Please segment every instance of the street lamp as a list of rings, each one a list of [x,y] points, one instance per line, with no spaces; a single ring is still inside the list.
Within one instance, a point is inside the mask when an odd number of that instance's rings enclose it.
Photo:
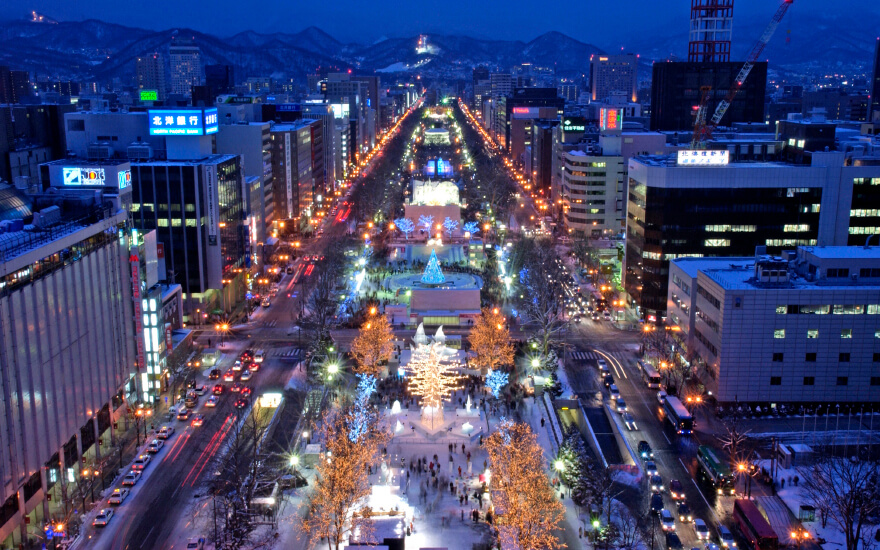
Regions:
[[[299,463],[299,457],[296,455],[292,455],[289,460],[289,465],[293,468],[294,478],[294,483],[296,483],[296,477],[297,473],[296,468]]]
[[[802,541],[806,541],[810,538],[810,534],[804,529],[800,528],[791,532],[791,537],[795,540],[797,544],[798,550],[800,550],[801,545]]]

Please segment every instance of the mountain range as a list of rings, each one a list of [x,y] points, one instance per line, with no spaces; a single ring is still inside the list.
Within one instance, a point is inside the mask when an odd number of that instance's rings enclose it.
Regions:
[[[527,62],[537,66],[555,67],[557,75],[573,77],[587,73],[591,54],[606,53],[598,46],[582,42],[558,32],[548,32],[528,42],[484,39],[460,35],[429,35],[429,52],[416,53],[418,37],[384,38],[370,45],[341,42],[315,26],[295,33],[262,33],[247,31],[228,37],[219,37],[185,28],[157,31],[92,20],[49,24],[18,20],[4,22],[0,28],[0,64],[33,72],[40,76],[100,81],[118,77],[130,82],[138,56],[157,51],[166,52],[173,36],[191,39],[200,47],[204,64],[226,64],[234,66],[238,81],[253,76],[302,79],[319,67],[335,67],[342,71],[351,69],[359,73],[413,71],[426,77],[470,77],[471,68],[478,65],[504,69]],[[854,25],[852,16],[832,15],[792,36],[782,25],[765,53],[772,67],[783,70],[801,70],[806,64],[835,67],[868,65],[874,44],[874,37],[865,25]],[[629,45],[627,51],[639,52],[646,69],[651,60],[686,57],[687,32],[667,33],[657,37],[645,36]],[[763,25],[747,23],[736,29],[736,36],[759,36]],[[745,56],[746,42],[734,45],[734,58]]]

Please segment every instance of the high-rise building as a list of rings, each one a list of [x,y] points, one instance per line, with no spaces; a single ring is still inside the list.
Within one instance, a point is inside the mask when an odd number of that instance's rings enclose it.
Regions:
[[[201,85],[201,56],[199,47],[191,43],[180,42],[174,41],[169,49],[171,78],[171,93],[190,98],[193,86]]]
[[[326,103],[304,103],[302,107],[302,118],[309,120],[320,120],[322,127],[324,185],[324,193],[328,195],[335,191],[337,182],[342,176],[337,176],[337,155],[341,155],[338,145],[335,127],[335,117],[332,107]]]
[[[18,103],[15,100],[12,81],[12,75],[8,66],[0,66],[0,104]]]
[[[875,42],[875,50],[873,64],[872,80],[870,86],[870,98],[869,121],[880,121],[880,37]]]
[[[592,54],[591,59],[590,70],[591,100],[596,101],[603,101],[610,97],[623,96],[626,101],[637,102],[637,68],[638,58],[635,54],[606,55]]]
[[[790,248],[774,258],[760,250],[750,257],[720,258],[677,258],[670,263],[668,303],[669,324],[678,329],[669,334],[679,340],[677,352],[695,364],[694,371],[718,403],[863,403],[880,401],[880,372],[877,368],[876,340],[880,324],[880,248],[860,246],[823,246]]]
[[[67,150],[65,135],[64,114],[74,112],[77,106],[69,104],[54,105],[50,104],[35,104],[31,105],[9,105],[0,110],[0,178],[14,184],[19,176],[28,178],[32,184],[39,180],[39,164],[66,156]]]
[[[276,221],[292,220],[299,222],[311,216],[314,198],[314,186],[312,152],[312,126],[320,126],[322,122],[314,120],[301,120],[294,123],[273,125],[271,129],[271,138],[273,146],[272,162],[274,189],[274,203],[275,217]]]
[[[211,88],[213,94],[216,95],[231,93],[234,89],[235,83],[233,73],[233,69],[232,65],[218,64],[212,65],[205,65],[205,85]]]
[[[688,57],[688,62],[730,62],[730,54],[734,0],[691,0],[691,8],[689,38]]]
[[[484,66],[478,66],[473,68],[472,73],[472,86],[476,87],[479,84],[484,81],[490,81],[490,73],[488,68]]]
[[[125,403],[139,402],[134,366],[137,362],[134,295],[139,286],[132,284],[126,205],[130,200],[130,189],[118,187],[118,172],[109,167],[93,180],[86,180],[75,161],[56,171],[57,178],[43,183],[53,189],[25,195],[10,187],[0,191],[0,207],[8,224],[0,248],[0,363],[3,375],[0,379],[0,394],[5,396],[0,405],[0,499],[4,512],[0,518],[0,545],[11,549],[33,538],[34,526],[64,517],[65,495],[70,495],[85,469],[98,457],[112,455],[113,423],[125,415]],[[116,469],[108,463],[108,472]]]
[[[513,91],[514,85],[514,79],[510,73],[496,72],[492,72],[489,77],[491,88],[491,94],[493,98],[509,95]]]
[[[651,96],[651,129],[661,131],[692,131],[694,126],[694,113],[701,100],[701,87],[708,86],[712,89],[708,101],[708,112],[711,116],[720,100],[724,98],[742,67],[742,62],[658,62],[653,64]],[[754,66],[721,121],[720,126],[729,126],[741,122],[763,122],[765,93],[767,78],[767,62],[758,62]]]
[[[504,110],[500,111],[500,103],[502,98],[499,98],[499,110],[496,116],[501,116],[503,120],[499,123],[499,143],[509,151],[511,157],[517,162],[525,164],[524,154],[527,147],[531,145],[532,129],[533,122],[540,119],[556,121],[564,106],[564,100],[558,97],[556,87],[550,88],[516,88],[504,102]],[[503,141],[500,139],[503,131]]]
[[[165,76],[165,66],[162,54],[158,53],[152,53],[137,58],[136,63],[137,86],[139,91],[150,90],[156,90],[158,101],[164,101],[166,97],[166,92],[167,88]]]
[[[880,180],[880,166],[864,161],[854,162],[842,152],[813,152],[808,165],[752,161],[725,163],[728,150],[716,151],[679,151],[681,162],[670,156],[638,156],[629,160],[628,205],[625,268],[625,286],[646,319],[660,321],[665,315],[670,259],[691,256],[745,256],[753,254],[756,246],[765,246],[771,255],[801,245],[846,245],[854,233],[860,238],[880,232],[880,218],[870,205],[880,203],[880,187],[870,183]]]
[[[25,101],[33,95],[33,88],[30,79],[30,75],[28,71],[14,70],[10,71],[13,96],[14,103],[21,103]]]

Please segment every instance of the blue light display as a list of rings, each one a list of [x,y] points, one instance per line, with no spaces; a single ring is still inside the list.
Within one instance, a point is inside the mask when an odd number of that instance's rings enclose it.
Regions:
[[[219,119],[216,107],[208,109],[162,110],[148,110],[148,116],[149,134],[156,136],[201,136],[216,133],[219,129]]]
[[[485,383],[495,398],[499,398],[501,389],[508,384],[509,374],[505,372],[490,369],[487,374]]]

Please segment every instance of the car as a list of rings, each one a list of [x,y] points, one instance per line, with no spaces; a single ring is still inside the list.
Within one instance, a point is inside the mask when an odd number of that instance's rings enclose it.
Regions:
[[[699,518],[695,518],[693,522],[695,532],[699,540],[708,541],[710,537],[710,532],[708,527],[705,522]]]
[[[189,409],[183,408],[178,412],[177,417],[178,420],[184,421],[188,420],[190,413]]]
[[[606,388],[608,388],[615,383],[613,376],[610,374],[606,374],[604,377],[603,381]]]
[[[210,396],[205,405],[207,407],[216,407],[219,402],[219,398],[217,395],[214,395]]]
[[[201,384],[191,390],[197,395],[200,396],[206,395],[204,394],[207,393],[207,386],[203,384]]]
[[[195,379],[190,379],[188,380],[187,381],[187,390],[192,389],[196,387],[197,383]]]
[[[681,550],[683,547],[680,539],[677,534],[673,532],[666,533],[666,542],[668,550]]]
[[[140,471],[143,471],[150,462],[151,458],[149,454],[142,454],[137,457],[132,464],[132,469]]]
[[[620,394],[618,386],[615,384],[610,384],[609,386],[609,390],[610,398],[614,400],[620,398]]]
[[[623,412],[623,420],[628,430],[635,431],[638,429],[634,418],[631,413],[627,412]]]
[[[653,460],[649,460],[645,462],[645,467],[647,475],[655,475],[659,474],[655,463]]]
[[[170,438],[174,434],[175,430],[173,426],[168,426],[166,425],[161,427],[157,435],[158,439],[166,440]]]
[[[293,272],[293,268],[289,266],[289,267],[286,268],[286,274],[292,274]]]
[[[253,373],[257,372],[260,368],[261,363],[255,362],[251,362],[248,366],[248,370],[250,370],[252,374]]]
[[[208,376],[209,380],[216,380],[220,378],[221,374],[221,372],[219,368],[214,368],[210,371]]]
[[[250,349],[246,349],[240,354],[239,359],[241,362],[252,360],[253,358],[253,351]]]
[[[604,312],[604,319],[607,321],[611,321],[611,317],[612,318],[609,312],[605,311],[607,312]]]
[[[236,381],[231,385],[230,390],[230,391],[235,392],[240,392],[243,386],[240,382]]]
[[[105,527],[109,523],[112,518],[114,514],[113,509],[100,509],[92,523],[93,526],[98,527]]]
[[[252,376],[252,372],[249,370],[246,370],[242,371],[240,379],[242,382],[250,380]]]
[[[108,499],[108,505],[121,505],[126,498],[129,494],[129,489],[123,488],[115,488]]]
[[[691,511],[689,507],[686,502],[680,501],[678,505],[678,517],[680,522],[685,523],[689,523],[693,521],[693,516]]]
[[[195,408],[198,404],[199,399],[199,395],[193,391],[191,389],[186,395],[184,402],[186,408]]]
[[[676,500],[684,499],[685,497],[683,490],[683,487],[680,481],[676,479],[672,479],[669,484],[670,494],[671,497]]]
[[[663,492],[663,486],[662,477],[659,475],[652,475],[649,482],[652,492],[659,493]]]
[[[233,382],[235,379],[235,375],[234,371],[231,369],[224,374],[223,378],[224,382]]]
[[[651,511],[656,514],[659,514],[662,509],[663,511],[663,498],[661,494],[657,493],[652,494],[651,501]]]
[[[196,538],[194,537],[188,539],[187,544],[184,550],[204,550],[205,538],[201,537]]]
[[[241,360],[236,360],[232,367],[233,372],[234,371],[241,371],[243,368],[243,361]]]
[[[243,387],[241,391],[241,397],[244,398],[248,397],[252,394],[252,389],[249,387]]]
[[[164,445],[164,441],[160,439],[153,439],[149,444],[147,448],[148,452],[153,454],[157,453],[161,450]]]
[[[628,409],[627,410],[627,405],[624,399],[620,397],[616,400],[616,408],[617,412],[622,413],[626,412]]]
[[[720,525],[718,528],[720,543],[721,541],[721,546],[725,549],[732,549],[737,547],[736,542],[730,530],[724,525]]]
[[[212,392],[214,396],[217,396],[222,395],[222,394],[224,390],[224,386],[221,384],[217,384],[213,387]]]
[[[605,374],[611,373],[610,372],[610,370],[605,360],[601,358],[597,360],[598,367],[600,371],[601,372]]]
[[[141,476],[141,471],[132,470],[127,474],[123,477],[122,484],[124,486],[132,486],[136,485],[139,480]]]
[[[720,550],[720,549],[719,545],[709,542],[704,545],[704,550]]]
[[[264,361],[265,353],[262,349],[260,349],[255,352],[253,361],[256,363],[261,363]]]
[[[248,405],[248,400],[244,398],[241,398],[236,401],[234,405],[236,409],[243,409],[247,407]]]
[[[593,313],[591,317],[594,322],[599,322],[600,320],[599,314]]]
[[[650,445],[647,441],[641,440],[638,444],[638,452],[640,457],[645,460],[652,459],[654,456],[653,451]]]
[[[194,427],[198,427],[203,425],[204,421],[204,415],[202,414],[196,414],[193,418],[191,425]]]
[[[665,403],[667,395],[666,391],[662,390],[661,390],[657,392],[657,398],[659,403],[661,404]]]
[[[670,511],[664,508],[660,511],[660,515],[661,525],[663,531],[670,532],[675,530],[675,521],[674,517]]]
[[[261,305],[264,308],[269,308],[271,305],[271,303],[268,297],[266,297],[262,300]]]

